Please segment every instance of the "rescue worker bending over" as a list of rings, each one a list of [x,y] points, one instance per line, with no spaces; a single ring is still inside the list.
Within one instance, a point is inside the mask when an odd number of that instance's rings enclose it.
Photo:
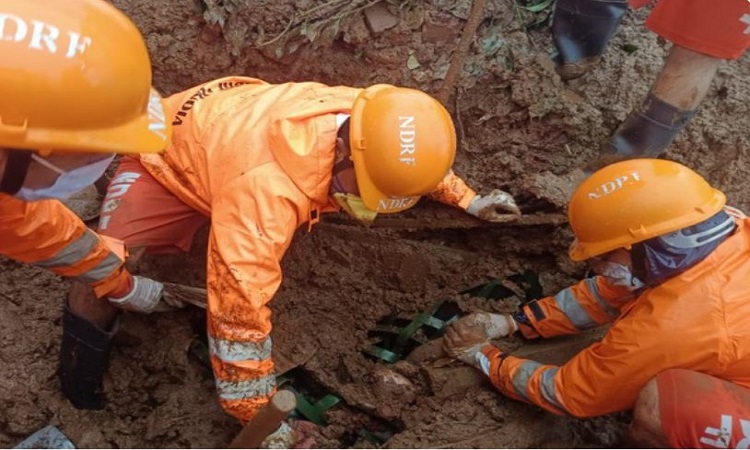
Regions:
[[[498,209],[519,213],[511,196],[499,190],[480,197],[451,171],[456,147],[454,126],[448,113],[437,101],[421,91],[378,84],[365,89],[328,86],[314,82],[271,84],[254,78],[231,77],[212,81],[167,98],[167,112],[174,128],[173,141],[164,154],[123,158],[102,205],[99,233],[125,241],[132,254],[187,251],[197,229],[207,223],[211,225],[207,257],[208,325],[209,347],[220,402],[226,411],[244,421],[250,420],[276,390],[271,338],[271,311],[268,306],[282,280],[280,262],[298,226],[317,224],[322,213],[344,210],[366,222],[379,213],[394,213],[410,208],[425,194],[488,220],[501,219]],[[71,308],[86,312],[65,327],[101,330],[89,335],[88,346],[101,349],[100,355],[89,355],[94,363],[79,359],[79,370],[67,374],[74,379],[103,376],[89,370],[104,368],[111,335],[106,332],[118,311],[112,305],[76,295],[71,298]],[[143,287],[111,301],[118,307],[134,311],[152,312],[162,296],[163,286],[156,281],[135,277],[132,282]],[[94,403],[102,401],[99,392],[89,385],[89,391],[76,393]]]
[[[696,173],[681,164],[665,160],[637,159],[612,164],[583,181],[570,200],[568,217],[576,239],[570,249],[571,260],[588,261],[597,275],[549,297],[528,303],[512,315],[477,313],[457,321],[448,331],[445,342],[448,353],[482,370],[503,395],[540,406],[553,413],[586,418],[634,408],[633,437],[648,445],[679,447],[717,446],[734,448],[750,443],[750,348],[750,235],[750,222],[739,211],[725,206],[725,196]],[[528,340],[576,333],[612,322],[604,338],[581,352],[560,367],[513,357],[486,341],[518,332]]]
[[[656,157],[663,153],[677,135],[691,120],[708,91],[717,69],[722,60],[738,59],[750,45],[750,3],[746,0],[657,0],[645,24],[654,32],[674,44],[648,95],[621,124],[614,134],[601,148],[600,155],[575,174],[575,178],[587,176],[610,163],[631,158]],[[580,77],[599,60],[627,10],[629,5],[638,8],[652,2],[648,0],[558,0],[555,5],[552,27],[553,41],[557,51],[555,58],[558,72],[563,80]]]
[[[3,100],[0,104],[0,254],[14,260],[35,265],[83,283],[101,297],[127,295],[130,276],[124,268],[125,248],[121,241],[101,236],[88,229],[78,217],[57,200],[66,198],[94,182],[102,176],[116,153],[160,152],[166,147],[172,127],[166,122],[161,98],[151,87],[151,69],[147,48],[137,28],[126,16],[106,2],[99,0],[7,0],[0,3],[0,94]],[[70,361],[70,347],[79,337],[67,333],[63,338],[63,367]],[[68,392],[87,380],[69,380],[62,388]],[[68,323],[70,315],[66,314],[62,322]]]

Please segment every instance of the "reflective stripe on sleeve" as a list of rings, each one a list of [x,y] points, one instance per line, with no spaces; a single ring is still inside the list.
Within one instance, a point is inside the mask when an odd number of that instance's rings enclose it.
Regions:
[[[80,237],[66,246],[51,258],[33,263],[35,265],[47,269],[58,267],[69,267],[83,259],[93,250],[98,242],[97,236],[88,229]]]
[[[541,376],[541,391],[542,395],[546,401],[561,411],[566,411],[564,409],[558,400],[554,382],[555,376],[558,372],[559,368],[551,368],[544,371]]]
[[[570,287],[559,292],[554,298],[559,308],[576,328],[579,330],[585,330],[594,327],[598,325],[583,308]]]
[[[219,397],[224,400],[238,400],[256,397],[266,397],[272,394],[275,388],[275,375],[271,374],[264,377],[243,381],[230,381],[216,380],[216,386]]]
[[[619,316],[619,311],[613,307],[601,297],[597,283],[596,278],[589,278],[584,281],[589,291],[594,297],[601,308],[610,318],[614,319]]]
[[[118,268],[122,265],[123,261],[114,253],[110,252],[102,261],[93,268],[74,278],[84,283],[89,284],[104,280]]]
[[[528,400],[528,384],[533,374],[543,364],[533,361],[524,361],[514,373],[512,380],[512,384],[516,393]]]
[[[209,337],[209,346],[211,354],[226,362],[232,362],[249,360],[262,361],[271,357],[272,349],[272,341],[270,336],[259,342],[239,342],[216,338]]]

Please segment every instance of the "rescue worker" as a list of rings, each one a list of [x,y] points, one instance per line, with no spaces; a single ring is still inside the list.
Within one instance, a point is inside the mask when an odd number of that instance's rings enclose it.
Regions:
[[[725,205],[725,194],[711,187],[701,176],[679,163],[664,160],[635,159],[606,166],[581,183],[570,201],[568,215],[575,239],[568,254],[573,261],[588,260],[596,275],[544,299],[532,301],[511,315],[476,313],[457,321],[446,334],[446,352],[480,369],[501,393],[516,400],[532,403],[556,414],[589,417],[636,408],[631,434],[650,445],[681,447],[715,446],[736,448],[750,442],[750,366],[750,272],[750,224],[742,213]],[[514,357],[486,341],[519,332],[527,340],[573,334],[611,322],[604,339],[586,348],[560,367]]]
[[[374,220],[375,214],[400,212],[412,207],[425,194],[488,220],[508,218],[499,211],[519,212],[511,196],[499,190],[480,197],[451,171],[456,147],[455,129],[448,113],[436,100],[421,91],[378,84],[369,88],[331,87],[315,82],[272,84],[253,78],[231,77],[215,80],[174,95],[165,100],[174,131],[172,143],[163,154],[123,158],[102,205],[99,233],[124,241],[133,254],[187,251],[198,227],[211,223],[207,260],[208,322],[209,347],[220,403],[227,412],[244,421],[250,420],[276,390],[271,338],[271,311],[268,306],[282,280],[281,260],[297,228],[307,223],[309,228],[320,220],[321,214],[342,209],[365,222]],[[92,304],[78,309],[89,312],[90,328],[101,330],[90,335],[90,345],[102,349],[96,362],[81,361],[81,373],[104,366],[111,337],[107,332],[118,311],[107,303],[92,301],[90,296],[71,301]],[[124,309],[149,313],[162,297],[163,286],[153,281],[146,296],[143,289],[112,301]],[[87,395],[95,402],[102,397],[93,388]],[[96,308],[104,313],[97,317],[91,315]]]
[[[645,24],[654,32],[674,44],[647,97],[631,113],[602,147],[599,155],[574,174],[574,180],[578,180],[613,162],[630,158],[660,156],[697,112],[699,106],[707,93],[721,60],[733,60],[739,58],[750,45],[750,3],[746,0],[657,0]],[[552,26],[553,42],[557,50],[555,57],[558,72],[563,80],[580,77],[600,59],[629,6],[636,8],[642,7],[654,0],[558,0],[555,5]]]
[[[166,147],[172,127],[166,122],[161,97],[151,86],[151,69],[147,48],[139,31],[127,17],[108,3],[100,0],[7,0],[0,3],[0,104],[0,254],[20,262],[32,264],[85,284],[100,298],[125,296],[134,286],[128,284],[131,277],[124,268],[125,250],[122,242],[96,234],[59,201],[94,183],[105,171],[116,153],[159,152]],[[63,369],[72,361],[80,336],[67,328],[63,338],[61,362]],[[63,391],[71,391],[86,380],[63,384]],[[72,316],[67,307],[62,321],[67,325]]]

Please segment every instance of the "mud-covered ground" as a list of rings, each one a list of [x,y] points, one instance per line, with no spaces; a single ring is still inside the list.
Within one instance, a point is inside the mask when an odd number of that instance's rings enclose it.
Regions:
[[[380,318],[395,314],[409,318],[442,297],[457,300],[464,309],[508,309],[515,305],[459,296],[457,291],[495,277],[503,277],[529,269],[538,272],[545,291],[551,293],[582,276],[584,268],[566,261],[565,252],[570,235],[565,224],[444,228],[460,215],[426,201],[403,216],[424,219],[420,229],[376,227],[368,230],[329,219],[309,233],[301,229],[283,262],[286,278],[272,304],[277,350],[301,364],[294,375],[318,393],[328,391],[344,400],[327,414],[329,425],[322,429],[321,446],[372,446],[359,438],[360,429],[391,437],[386,447],[606,447],[622,445],[628,414],[585,420],[557,417],[497,395],[487,386],[471,387],[453,388],[442,386],[431,369],[399,363],[392,368],[414,383],[410,392],[392,392],[376,380],[383,367],[361,353],[373,340],[366,334]],[[484,19],[474,39],[457,90],[448,106],[453,111],[461,143],[455,170],[481,192],[500,187],[517,195],[527,213],[563,213],[565,195],[560,176],[594,155],[599,144],[645,94],[669,46],[642,26],[647,10],[629,13],[600,65],[580,80],[562,84],[549,61],[549,28],[525,29],[523,25],[544,18],[515,7],[512,0],[488,0]],[[132,17],[146,37],[152,55],[155,85],[167,95],[215,77],[233,74],[253,76],[273,82],[308,80],[362,86],[382,81],[438,92],[468,15],[469,0],[391,1],[388,14],[367,21],[360,8],[368,2],[292,0],[205,0],[193,3],[182,0],[115,0],[115,4]],[[0,444],[10,447],[44,425],[55,424],[79,447],[224,447],[240,428],[215,402],[212,381],[188,351],[200,316],[195,309],[157,316],[125,315],[106,382],[108,408],[97,412],[74,410],[61,395],[55,372],[60,338],[60,314],[68,283],[42,271],[0,259],[0,328],[0,408]],[[747,209],[750,97],[750,59],[722,65],[700,113],[674,143],[667,156],[692,166],[727,193],[731,204]],[[141,264],[144,275],[198,287],[204,282],[205,246],[199,239],[190,257],[153,257]],[[511,340],[500,345],[556,359],[574,354],[590,338],[554,342],[550,350]]]

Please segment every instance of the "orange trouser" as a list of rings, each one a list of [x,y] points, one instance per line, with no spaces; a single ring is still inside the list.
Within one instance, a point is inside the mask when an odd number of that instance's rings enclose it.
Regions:
[[[102,205],[98,232],[103,235],[114,237],[123,241],[130,249],[146,247],[148,253],[172,253],[189,250],[195,234],[200,227],[208,223],[209,219],[180,200],[157,181],[141,164],[137,158],[123,157],[119,167],[109,186]]]
[[[738,59],[750,45],[750,2],[746,0],[658,0],[646,22],[646,26],[659,35],[681,47],[721,59]]]
[[[748,448],[750,444],[750,390],[733,383],[699,372],[680,369],[670,369],[659,374],[656,378],[658,389],[662,427],[672,448]]]

